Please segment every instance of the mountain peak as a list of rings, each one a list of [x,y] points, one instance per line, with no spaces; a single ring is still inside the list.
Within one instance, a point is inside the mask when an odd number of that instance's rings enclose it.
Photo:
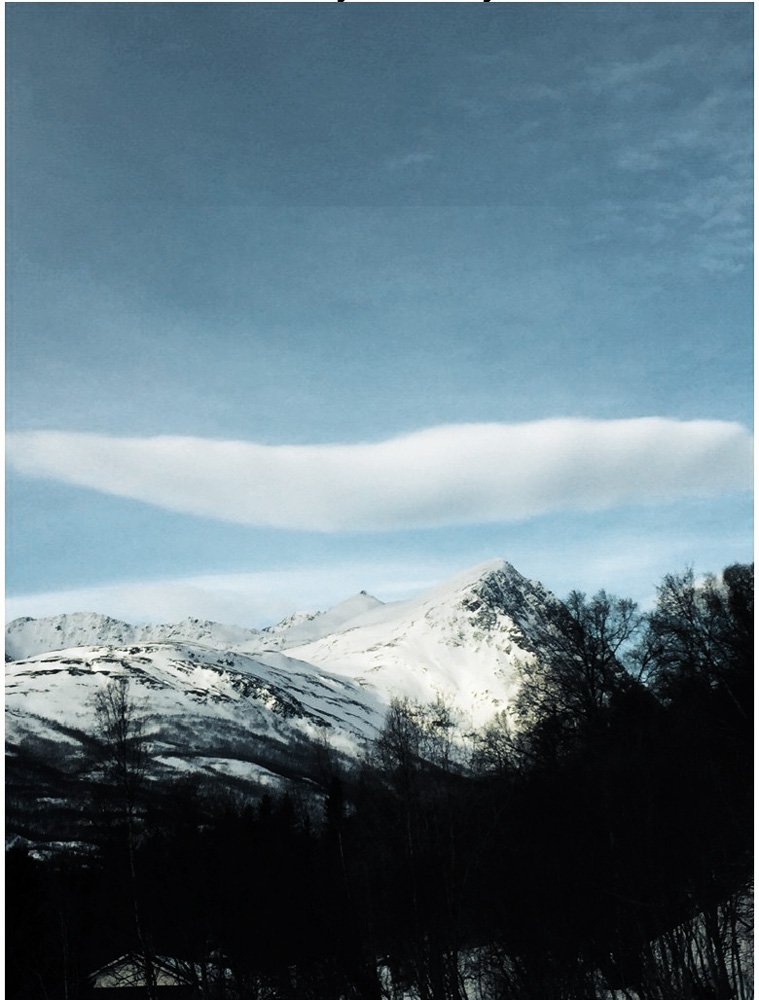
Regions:
[[[448,578],[421,596],[424,601],[445,601],[477,588],[491,580],[503,578],[519,581],[525,581],[524,577],[510,564],[502,559],[492,559],[473,566]]]
[[[328,609],[324,614],[336,618],[345,619],[346,615],[352,617],[382,605],[382,601],[370,594],[364,590],[361,591],[342,601]]]
[[[518,583],[523,582],[531,582],[510,563],[504,559],[498,558],[477,565],[471,568],[468,572],[475,577],[475,582],[485,581],[495,577],[504,577]]]
[[[104,643],[119,643],[132,641],[135,631],[133,626],[97,612],[74,612],[43,618],[17,618],[6,627],[6,655],[15,660],[47,651],[69,648],[74,646]]]

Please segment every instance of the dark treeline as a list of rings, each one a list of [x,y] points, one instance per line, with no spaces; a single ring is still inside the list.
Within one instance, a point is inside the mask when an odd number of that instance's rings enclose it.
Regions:
[[[61,851],[42,861],[14,848],[6,863],[7,991],[10,1000],[70,1000],[87,995],[87,974],[126,951],[143,957],[147,996],[156,994],[152,965],[158,955],[180,959],[202,996],[330,1000],[417,997],[423,1000],[551,1000],[616,996],[649,1000],[723,1000],[753,997],[750,961],[752,844],[753,573],[748,566],[732,566],[719,578],[697,583],[689,573],[664,580],[655,611],[642,617],[628,600],[572,594],[536,645],[537,656],[525,664],[512,727],[503,712],[484,730],[462,739],[449,706],[393,701],[382,733],[362,761],[349,768],[321,750],[319,799],[287,795],[216,800],[186,783],[148,797],[149,752],[124,688],[112,688],[98,707],[101,751],[92,820],[94,852],[85,856]]]

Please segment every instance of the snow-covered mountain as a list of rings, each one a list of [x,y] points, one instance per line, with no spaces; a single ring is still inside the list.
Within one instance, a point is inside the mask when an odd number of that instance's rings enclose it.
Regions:
[[[87,645],[109,645],[122,646],[136,643],[178,641],[196,642],[223,649],[246,643],[258,635],[258,630],[191,618],[175,624],[132,625],[94,612],[76,612],[40,619],[26,617],[15,619],[6,628],[6,659],[15,660],[57,650]]]
[[[463,727],[480,726],[511,702],[518,683],[517,662],[533,655],[542,630],[559,602],[538,583],[526,579],[507,563],[496,560],[474,568],[411,600],[385,604],[363,592],[322,613],[296,614],[268,629],[258,630],[190,619],[174,625],[130,625],[101,615],[77,613],[44,619],[17,619],[7,626],[6,665],[6,744],[12,760],[37,753],[75,757],[82,752],[93,730],[95,693],[112,677],[128,678],[131,696],[141,707],[158,764],[170,771],[273,784],[292,779],[296,757],[321,742],[352,756],[377,733],[393,695],[429,702],[442,695],[459,712]]]
[[[128,678],[131,696],[144,720],[156,760],[168,767],[245,775],[258,776],[263,768],[253,763],[262,746],[279,745],[285,753],[293,742],[328,737],[337,750],[355,753],[362,741],[374,734],[382,718],[382,706],[376,698],[352,682],[278,653],[262,653],[256,657],[187,642],[164,642],[127,646],[89,645],[6,663],[6,742],[10,749],[32,738],[57,741],[70,746],[81,742],[93,729],[96,692],[111,678]]]
[[[362,591],[324,612],[297,613],[288,617],[276,625],[265,629],[256,636],[242,641],[247,648],[283,649],[317,640],[350,626],[353,621],[376,608],[386,607],[380,600]]]
[[[480,726],[509,704],[518,685],[516,663],[534,654],[536,640],[558,601],[540,584],[526,579],[508,564],[500,560],[478,566],[413,600],[371,607],[324,636],[286,647],[293,656],[352,679],[387,701],[387,693],[404,695],[426,703],[441,695],[463,714],[466,725]]]

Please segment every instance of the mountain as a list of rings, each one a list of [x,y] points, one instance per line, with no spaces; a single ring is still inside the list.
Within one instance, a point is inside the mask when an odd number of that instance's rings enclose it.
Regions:
[[[357,594],[336,605],[327,611],[292,615],[282,621],[277,625],[265,629],[257,636],[244,641],[247,648],[283,649],[317,640],[349,626],[351,622],[370,611],[386,606],[380,600],[362,591]]]
[[[389,693],[427,702],[441,695],[459,710],[466,726],[480,726],[511,702],[518,686],[517,663],[531,656],[558,601],[539,583],[527,580],[509,564],[501,560],[481,564],[413,600],[372,606],[327,634],[286,648],[291,655],[354,680],[386,702]],[[253,641],[266,641],[264,634]]]
[[[464,713],[467,723],[479,725],[511,701],[517,684],[516,663],[533,653],[540,634],[558,601],[538,582],[527,580],[511,564],[497,560],[476,566],[415,599],[385,604],[364,591],[323,612],[296,614],[269,628],[258,630],[193,619],[174,624],[135,626],[93,613],[77,613],[39,620],[24,618],[11,622],[6,629],[6,657],[15,660],[85,646],[124,647],[148,643],[189,643],[223,652],[243,653],[254,657],[286,650],[295,659],[355,682],[385,705],[393,694],[428,701],[443,695]]]
[[[391,697],[399,696],[427,702],[443,697],[457,712],[464,730],[482,725],[511,702],[518,686],[518,663],[536,652],[541,633],[559,603],[540,583],[526,579],[512,566],[500,560],[479,565],[412,600],[384,603],[362,592],[326,611],[294,615],[262,631],[192,619],[172,625],[132,625],[93,613],[76,613],[44,619],[18,619],[7,625],[6,637],[6,741],[10,794],[40,796],[40,783],[55,786],[51,771],[74,778],[85,767],[95,721],[95,695],[110,678],[126,678],[150,739],[154,762],[163,775],[188,775],[231,788],[253,785],[274,787],[314,781],[313,762],[326,744],[336,753],[355,756],[380,729]]]
[[[55,650],[61,650],[90,643],[119,645],[137,641],[140,629],[100,614],[78,612],[43,619],[23,618],[15,619],[6,626],[6,660],[16,660]]]
[[[257,630],[191,618],[177,624],[133,625],[93,612],[76,612],[42,619],[25,617],[16,619],[6,627],[6,659],[16,660],[42,653],[88,645],[111,645],[120,646],[143,642],[184,641],[201,643],[222,649],[248,642],[259,634]]]
[[[151,757],[160,769],[276,785],[295,776],[292,764],[298,753],[325,738],[337,751],[355,755],[382,723],[383,707],[377,698],[353,682],[278,653],[262,653],[255,656],[179,641],[129,645],[87,645],[6,663],[6,749],[11,757],[35,750],[55,755],[84,755],[94,726],[96,692],[111,678],[126,678],[130,683],[130,696],[144,722],[152,749]]]

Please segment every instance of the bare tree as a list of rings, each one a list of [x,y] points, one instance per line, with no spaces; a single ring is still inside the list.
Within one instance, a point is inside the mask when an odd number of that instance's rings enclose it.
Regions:
[[[584,593],[573,591],[542,631],[536,644],[538,651],[535,656],[521,664],[522,685],[515,702],[515,715],[522,733],[521,748],[528,756],[554,756],[564,751],[578,732],[592,728],[613,697],[635,683],[624,665],[625,654],[643,622],[634,602],[608,595],[602,590],[589,600]]]
[[[735,565],[725,569],[721,579],[711,576],[696,581],[692,569],[678,575],[668,575],[658,589],[657,607],[649,616],[647,632],[641,647],[651,663],[654,687],[667,700],[686,689],[722,689],[744,720],[749,717],[752,698],[750,683],[753,671],[753,566]]]
[[[97,740],[102,778],[114,789],[119,808],[124,818],[131,821],[135,816],[139,794],[145,782],[149,756],[144,717],[138,705],[131,697],[128,678],[118,677],[112,679],[96,693],[94,701],[95,713],[95,734]]]
[[[499,710],[482,730],[474,734],[474,743],[471,762],[472,768],[478,773],[504,776],[513,772],[516,766],[515,738],[508,710]]]
[[[139,801],[147,776],[149,753],[144,716],[139,705],[132,698],[127,677],[114,677],[96,693],[94,701],[95,715],[95,733],[98,747],[100,776],[112,793],[116,815],[124,837],[134,927],[143,962],[145,984],[150,1000],[157,997],[155,970],[152,952],[145,933],[141,910],[136,858],[138,837]]]

